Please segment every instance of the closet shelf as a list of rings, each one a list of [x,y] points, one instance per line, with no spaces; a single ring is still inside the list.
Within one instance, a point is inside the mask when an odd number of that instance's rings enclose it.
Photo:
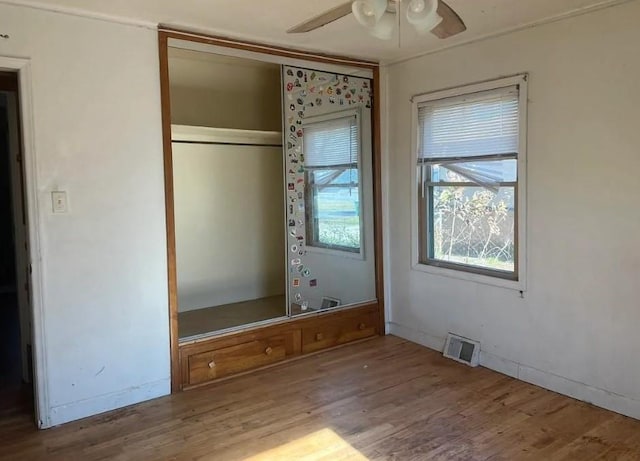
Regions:
[[[172,138],[172,142],[214,143],[219,144],[260,145],[278,146],[282,146],[282,133],[278,131],[267,131],[219,128],[173,124],[171,127]]]

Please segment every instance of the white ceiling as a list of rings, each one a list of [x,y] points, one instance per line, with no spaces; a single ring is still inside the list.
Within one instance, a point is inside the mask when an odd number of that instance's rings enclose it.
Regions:
[[[466,32],[446,40],[439,40],[430,34],[419,37],[406,22],[401,29],[401,48],[396,40],[386,42],[370,37],[356,22],[352,15],[346,17],[315,31],[304,34],[288,35],[285,31],[295,25],[334,6],[341,4],[344,0],[96,0],[1,0],[0,3],[39,5],[55,9],[68,9],[155,23],[162,23],[220,35],[325,52],[383,61],[392,61],[484,37],[588,10],[624,2],[630,0],[447,0],[448,4],[461,16],[468,28]]]

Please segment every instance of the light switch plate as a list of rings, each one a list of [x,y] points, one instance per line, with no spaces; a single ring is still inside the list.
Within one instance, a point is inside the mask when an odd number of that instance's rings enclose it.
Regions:
[[[53,213],[67,213],[68,210],[67,197],[66,191],[51,191],[52,201],[52,209]]]

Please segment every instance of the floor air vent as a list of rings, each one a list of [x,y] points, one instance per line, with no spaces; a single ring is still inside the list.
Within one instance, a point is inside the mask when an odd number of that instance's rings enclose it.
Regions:
[[[479,361],[480,343],[449,333],[447,337],[443,354],[446,357],[471,366],[473,367],[477,366]]]

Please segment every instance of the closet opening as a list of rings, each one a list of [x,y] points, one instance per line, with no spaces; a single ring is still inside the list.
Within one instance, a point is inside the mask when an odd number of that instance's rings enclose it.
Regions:
[[[159,38],[165,180],[169,303],[173,391],[191,389],[218,379],[385,332],[382,249],[380,118],[378,67],[375,63],[199,35],[161,28]]]
[[[178,310],[178,328],[180,341],[196,339],[204,335],[287,317],[284,221],[285,217],[280,89],[280,66],[276,64],[198,51],[169,47],[168,54],[172,135],[172,167]]]

